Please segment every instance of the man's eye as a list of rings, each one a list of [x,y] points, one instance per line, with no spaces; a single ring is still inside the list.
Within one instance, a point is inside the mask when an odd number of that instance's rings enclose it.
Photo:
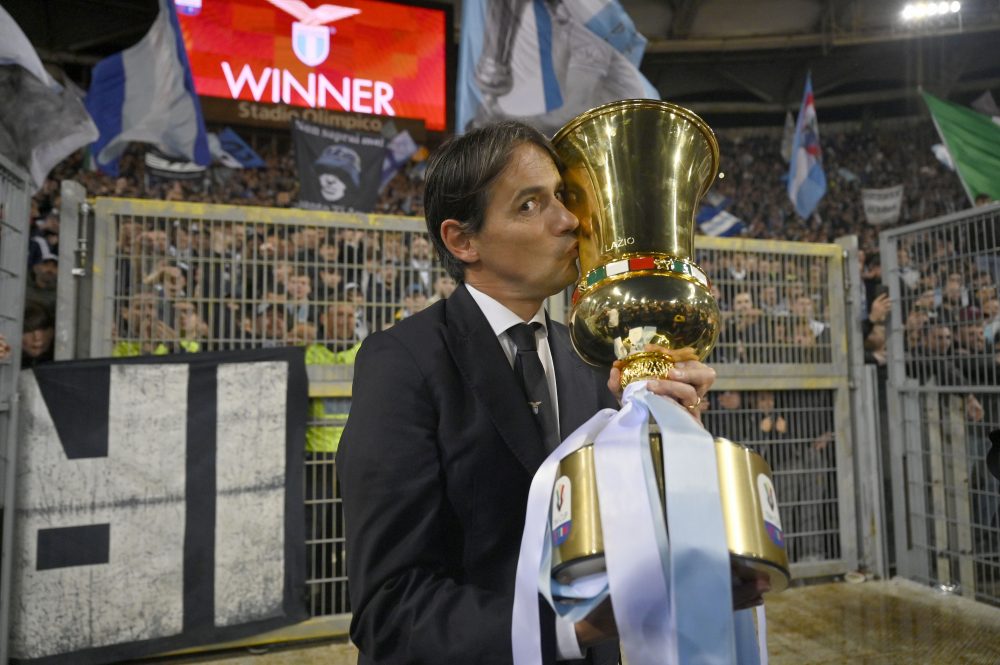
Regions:
[[[530,212],[536,209],[538,205],[538,201],[534,199],[530,199],[521,203],[520,210],[523,212]]]

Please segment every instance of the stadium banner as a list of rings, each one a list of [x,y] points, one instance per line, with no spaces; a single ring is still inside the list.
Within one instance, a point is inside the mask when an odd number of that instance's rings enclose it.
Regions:
[[[131,660],[174,650],[239,639],[306,619],[303,478],[307,382],[302,348],[275,349],[59,362],[21,373],[19,418],[21,423],[13,562],[10,643],[11,662],[35,665],[85,665]]]
[[[414,5],[376,0],[340,0],[335,4],[320,4],[314,7],[297,0],[176,0],[182,32],[199,96],[288,105],[304,108],[423,119],[429,129],[442,132],[447,129],[448,89],[447,80],[448,48],[451,39],[452,7],[430,3]]]
[[[877,226],[896,223],[899,219],[902,205],[904,186],[900,184],[889,188],[873,189],[862,189],[862,201],[864,210],[868,223]]]
[[[298,120],[292,120],[292,134],[300,183],[299,207],[312,210],[372,212],[378,196],[386,150],[386,139],[383,135],[340,131]]]
[[[397,131],[408,131],[415,141],[422,144],[426,141],[426,127],[423,120],[413,118],[377,116],[368,114],[349,113],[284,105],[265,104],[240,100],[228,100],[202,96],[202,109],[206,121],[243,127],[262,127],[286,130],[294,118],[341,130],[383,133],[387,126],[395,127]]]

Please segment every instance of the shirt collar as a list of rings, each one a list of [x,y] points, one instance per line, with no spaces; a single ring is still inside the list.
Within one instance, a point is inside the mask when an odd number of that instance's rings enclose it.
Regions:
[[[525,322],[516,314],[497,300],[466,283],[465,285],[468,291],[485,316],[494,333],[498,336],[507,331],[511,326]],[[544,304],[527,323],[539,322],[543,329],[547,329]]]

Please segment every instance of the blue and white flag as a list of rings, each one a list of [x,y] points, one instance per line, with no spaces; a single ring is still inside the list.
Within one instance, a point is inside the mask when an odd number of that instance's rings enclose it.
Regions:
[[[721,237],[740,236],[746,227],[745,222],[725,209],[732,203],[732,199],[711,191],[705,197],[696,216],[696,221],[701,232],[707,235]]]
[[[575,2],[547,2],[543,0],[468,0],[464,3],[457,94],[456,132],[460,133],[497,119],[517,118],[550,135],[581,112],[604,103],[626,98],[660,98],[656,90],[637,69],[647,43],[617,0],[582,0]]]
[[[396,134],[386,145],[386,153],[383,161],[380,190],[384,189],[388,183],[400,170],[418,150],[418,146],[408,131],[405,130]]]
[[[152,143],[164,152],[206,166],[211,162],[205,126],[172,0],[159,0],[159,13],[150,30],[139,43],[100,62],[94,67],[86,104],[100,131],[100,136],[92,148],[99,168],[113,175],[117,174],[117,160],[131,141]]]
[[[81,101],[79,90],[68,80],[62,86],[48,74],[31,43],[11,16],[0,6],[0,87],[6,94],[0,96],[0,151],[28,170],[35,189],[40,189],[51,169],[73,152],[93,141],[98,135],[97,129]]]
[[[804,219],[808,218],[815,210],[826,191],[826,178],[823,170],[817,119],[810,74],[808,74],[802,103],[798,115],[793,142],[787,186],[789,197],[798,215]]]
[[[267,167],[264,161],[232,128],[226,127],[220,134],[208,133],[208,140],[211,155],[225,166],[233,169],[256,168]]]

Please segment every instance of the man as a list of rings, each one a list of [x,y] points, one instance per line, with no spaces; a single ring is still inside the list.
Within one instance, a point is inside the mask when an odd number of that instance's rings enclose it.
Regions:
[[[513,324],[536,323],[535,338],[557,418],[559,439],[566,437],[601,408],[618,406],[607,385],[620,377],[616,369],[610,377],[585,365],[572,351],[566,328],[548,319],[542,303],[577,279],[577,219],[562,205],[563,187],[554,151],[542,135],[522,123],[502,121],[447,142],[428,163],[425,204],[428,231],[445,268],[460,284],[450,297],[366,339],[357,357],[351,411],[337,457],[347,531],[349,587],[353,612],[351,638],[361,651],[359,663],[507,664],[512,661],[511,632],[515,574],[530,482],[547,453],[542,429],[512,368],[516,349],[508,330]],[[585,662],[603,665],[619,661],[607,605],[576,625],[560,621],[543,605],[541,629],[546,663],[587,655]],[[698,362],[680,363],[667,380],[650,381],[650,389],[694,408],[711,385],[715,372]]]
[[[54,314],[56,307],[56,294],[58,275],[58,256],[50,252],[42,255],[40,259],[31,266],[31,274],[26,283],[26,299],[35,301],[42,304]]]

